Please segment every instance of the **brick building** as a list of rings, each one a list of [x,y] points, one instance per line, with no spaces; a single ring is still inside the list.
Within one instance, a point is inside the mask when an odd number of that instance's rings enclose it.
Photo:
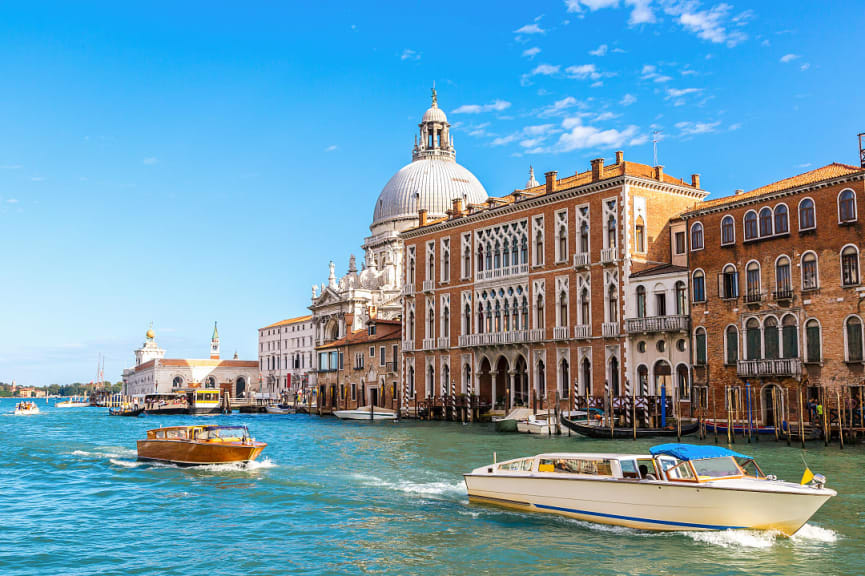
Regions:
[[[532,177],[526,187],[503,197],[465,206],[457,198],[445,218],[431,219],[421,210],[419,227],[402,232],[405,249],[405,281],[403,305],[404,397],[408,406],[471,393],[482,406],[549,405],[558,397],[565,407],[572,395],[630,395],[639,376],[630,347],[648,339],[653,343],[642,360],[654,367],[658,357],[669,358],[668,349],[654,343],[658,338],[673,342],[672,334],[687,335],[687,321],[666,321],[665,316],[687,317],[687,309],[676,309],[675,282],[685,280],[685,223],[670,219],[698,204],[706,195],[694,174],[688,182],[666,175],[662,168],[624,161],[623,152],[617,152],[615,163],[606,166],[603,159],[593,160],[590,170],[562,178],[550,171],[541,186]],[[624,332],[630,318],[638,318],[635,283],[643,283],[638,274],[655,272],[651,288],[671,298],[658,312],[663,318],[635,324],[633,339]],[[677,251],[678,267],[671,262]]]
[[[322,412],[329,412],[340,409],[352,409],[371,404],[396,409],[398,405],[394,394],[398,389],[401,338],[402,330],[400,320],[381,320],[374,317],[367,321],[364,328],[352,331],[344,337],[316,347],[318,386],[318,402]],[[351,327],[354,318],[348,317],[345,322]]]
[[[769,426],[776,422],[776,415],[788,408],[795,412],[801,384],[805,398],[822,398],[821,391],[832,390],[831,405],[835,406],[835,390],[855,399],[860,393],[855,388],[863,384],[863,320],[862,299],[865,295],[860,254],[865,238],[865,216],[860,219],[857,206],[865,200],[865,169],[836,163],[747,192],[703,203],[682,217],[687,222],[695,385],[711,387],[711,403],[723,411],[726,397],[739,406],[749,394],[758,420]]]

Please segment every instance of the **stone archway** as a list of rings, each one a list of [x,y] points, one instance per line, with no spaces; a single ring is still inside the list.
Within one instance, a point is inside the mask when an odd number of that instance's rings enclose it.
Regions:
[[[481,361],[479,370],[477,376],[477,387],[476,391],[479,403],[482,407],[492,405],[492,370],[490,362],[485,356]]]
[[[509,375],[510,366],[508,360],[505,356],[500,356],[496,362],[496,372],[493,381],[493,394],[494,406],[501,405],[507,408],[512,400],[512,396],[510,388]]]
[[[767,385],[762,388],[760,393],[762,422],[764,426],[775,426],[779,416],[783,419],[784,410],[783,405],[784,398],[783,393],[783,389],[777,384],[772,383]]]
[[[528,406],[530,403],[530,396],[528,376],[527,363],[525,357],[520,354],[515,361],[514,388],[512,398],[512,405],[523,406]]]

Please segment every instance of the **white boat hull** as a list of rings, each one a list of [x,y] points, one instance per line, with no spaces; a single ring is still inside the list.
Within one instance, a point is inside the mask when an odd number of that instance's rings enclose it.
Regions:
[[[338,418],[345,420],[396,420],[396,414],[392,412],[373,411],[371,415],[370,410],[357,409],[355,410],[350,410],[334,411],[333,414]]]
[[[477,471],[465,476],[469,500],[490,503],[517,509],[562,515],[586,521],[656,531],[680,531],[741,529],[777,530],[791,536],[835,493],[831,490],[802,487],[796,490],[797,485],[785,484],[791,488],[787,491],[749,490],[749,482],[733,483],[723,488],[710,486],[704,483],[692,484],[655,481],[632,482],[612,479],[561,477],[555,474],[535,473],[529,476],[509,476],[498,473],[484,474]]]
[[[15,415],[32,415],[39,414],[40,412],[38,408],[34,408],[30,409],[15,409],[14,414]]]
[[[297,409],[291,408],[281,408],[277,406],[266,406],[266,412],[270,414],[295,414]]]
[[[72,402],[66,401],[68,402],[64,402],[56,403],[54,406],[58,408],[75,408],[88,407],[90,406],[89,402]]]

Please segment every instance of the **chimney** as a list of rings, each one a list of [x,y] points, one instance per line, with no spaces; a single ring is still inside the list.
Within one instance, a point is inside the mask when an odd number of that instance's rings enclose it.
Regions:
[[[603,177],[604,159],[602,158],[598,158],[591,161],[592,173],[592,181],[594,182],[599,180]]]
[[[546,193],[550,193],[556,191],[557,181],[557,171],[551,171],[545,173],[545,189]]]
[[[458,217],[462,216],[463,209],[462,208],[462,198],[454,198],[452,201],[452,207],[453,217]]]
[[[616,164],[622,164],[623,162],[623,151],[616,151]]]
[[[426,226],[427,222],[427,209],[419,209],[418,212],[419,222],[419,226]]]
[[[354,313],[347,313],[344,315],[345,329],[345,336],[347,339],[349,335],[353,331]]]
[[[700,175],[698,174],[692,174],[691,177],[691,183],[692,187],[699,189],[700,187]]]
[[[742,189],[736,189],[734,193],[735,197],[736,196],[740,195],[744,193],[744,190]]]
[[[663,165],[659,165],[654,167],[654,178],[662,183],[664,179],[663,170]]]

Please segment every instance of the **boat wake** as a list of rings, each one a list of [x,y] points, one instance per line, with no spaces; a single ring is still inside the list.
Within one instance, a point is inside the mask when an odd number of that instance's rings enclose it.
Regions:
[[[135,461],[124,460],[116,458],[110,458],[109,461],[112,464],[126,468],[136,468],[144,464],[143,462]]]
[[[431,496],[435,496],[456,495],[463,496],[467,493],[463,482],[452,483],[444,482],[437,482],[421,483],[404,480],[399,480],[394,482],[371,476],[356,474],[352,476],[366,485],[370,486],[386,488],[410,494],[415,494]]]
[[[118,458],[132,456],[136,456],[137,452],[134,450],[123,448],[108,447],[103,450],[90,451],[80,450],[75,450],[70,453],[70,455],[87,458],[95,458],[99,459],[104,458]]]
[[[728,530],[713,532],[685,532],[684,534],[697,542],[706,543],[726,548],[751,548],[762,549],[771,547],[780,541],[787,541],[780,532],[772,531],[742,530]],[[798,532],[788,540],[796,544],[831,543],[837,542],[839,535],[832,530],[806,523]]]

